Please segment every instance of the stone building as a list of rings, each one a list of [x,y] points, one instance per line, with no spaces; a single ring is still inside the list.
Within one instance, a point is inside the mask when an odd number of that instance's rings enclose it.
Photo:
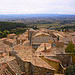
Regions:
[[[12,33],[14,34],[11,34],[7,35],[7,38],[14,39],[17,37],[16,34]]]
[[[28,35],[24,33],[20,35],[19,35],[16,40],[17,40],[17,44],[23,44],[24,41],[28,40]]]
[[[8,68],[8,69],[4,71],[10,70],[10,75],[41,75],[39,74],[44,75],[51,75],[60,74],[64,74],[65,68],[74,63],[75,61],[75,54],[73,54],[65,53],[65,48],[66,48],[64,43],[66,42],[63,43],[62,39],[66,38],[66,37],[66,34],[63,34],[63,32],[53,31],[47,30],[49,29],[38,30],[28,29],[28,31],[20,35],[15,39],[13,39],[14,36],[11,37],[11,35],[7,37],[9,37],[10,38],[6,38],[0,39],[0,51],[3,51],[3,54],[1,54],[0,59],[0,63],[2,62],[6,62],[7,66],[6,68]],[[58,42],[57,39],[58,34],[60,36],[60,40]],[[68,36],[67,37],[74,37],[74,35],[73,34],[71,34]],[[5,50],[7,50],[6,54],[5,51]],[[2,74],[0,70],[1,75]],[[7,56],[8,55],[10,56]]]
[[[32,51],[32,47],[31,46],[17,45],[15,46],[14,47],[14,52],[17,54],[12,54],[15,56],[19,66],[22,71],[25,72],[25,75],[37,75],[42,74],[40,75],[45,75],[49,73],[49,74],[54,75],[54,73],[55,69],[51,66],[49,65],[43,60],[39,57],[36,56]]]
[[[37,49],[42,43],[50,43],[58,40],[57,39],[55,36],[54,38],[52,34],[51,34],[40,32],[38,33],[36,33],[33,37],[32,35],[31,44],[33,47],[33,48]]]
[[[17,44],[16,41],[16,39],[12,39],[6,38],[7,39],[2,42],[10,47],[12,47],[12,46]]]

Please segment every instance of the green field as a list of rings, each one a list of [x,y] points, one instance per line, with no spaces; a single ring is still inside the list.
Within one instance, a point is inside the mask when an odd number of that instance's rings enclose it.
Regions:
[[[73,22],[70,24],[60,24],[60,22],[55,22],[51,24],[31,24],[28,26],[36,26],[39,27],[37,28],[44,27],[52,29],[59,29],[66,26],[75,26],[75,22]]]
[[[59,26],[59,22],[55,22],[57,23],[47,24],[32,24],[27,26],[37,26],[38,28],[41,27],[46,27],[53,26],[51,27]]]

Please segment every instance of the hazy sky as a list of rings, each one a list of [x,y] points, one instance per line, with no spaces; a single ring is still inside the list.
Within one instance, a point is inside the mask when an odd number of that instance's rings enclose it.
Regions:
[[[0,14],[42,14],[40,13],[45,14],[75,14],[75,0],[0,0]]]

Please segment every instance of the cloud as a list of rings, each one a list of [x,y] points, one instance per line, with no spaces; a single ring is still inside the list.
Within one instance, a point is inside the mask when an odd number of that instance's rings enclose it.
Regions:
[[[47,13],[50,14],[48,13],[53,14],[60,14],[58,13],[62,14],[60,13],[71,14],[75,14],[75,0],[0,0],[0,13],[5,14],[34,14],[38,13],[38,14],[43,13]]]

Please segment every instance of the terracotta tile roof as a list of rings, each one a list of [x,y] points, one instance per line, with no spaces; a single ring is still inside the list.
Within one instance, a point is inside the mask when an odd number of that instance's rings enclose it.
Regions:
[[[56,36],[52,33],[49,34],[54,38],[57,38],[57,36]]]
[[[33,48],[30,46],[26,46],[18,44],[19,45],[15,45],[14,48],[15,52],[17,49],[17,51],[22,50],[31,50]]]
[[[0,59],[0,63],[8,62],[14,60],[15,58],[15,57],[7,55],[1,58]]]
[[[0,51],[4,52],[5,50],[8,51],[10,50],[10,47],[2,42],[0,42]]]
[[[35,52],[36,56],[55,56],[55,53],[52,52],[52,48],[51,43],[45,43],[46,45],[46,52],[44,49],[44,43],[42,43],[37,49]]]
[[[71,32],[73,33],[69,33],[69,35],[74,36],[75,36],[75,32]]]
[[[40,31],[45,31],[47,29],[43,28],[39,28]]]
[[[61,53],[65,53],[65,49],[64,44],[63,42],[56,42],[52,43],[46,43],[46,52],[44,48],[44,43],[43,43],[39,46],[35,52],[36,55],[39,56],[55,56],[57,54]],[[55,47],[52,47],[52,44],[55,44]]]
[[[17,35],[13,33],[8,35],[9,36],[14,35],[12,36]]]
[[[75,38],[73,37],[70,36],[66,37],[60,38],[60,42],[63,42],[68,44],[70,41],[73,41],[71,40]]]
[[[5,63],[1,63],[0,66],[0,75],[12,75],[12,73],[6,68],[6,64]]]
[[[55,30],[54,30],[50,30],[48,31],[55,32]]]
[[[51,66],[49,65],[44,61],[40,58],[38,57],[34,57],[31,55],[23,55],[23,53],[19,54],[17,54],[23,61],[31,62],[34,66],[37,66],[49,69],[54,70],[56,70]],[[29,54],[30,54],[30,53],[29,52]],[[22,57],[20,57],[20,56],[21,56]]]
[[[51,57],[45,57],[45,59],[56,62],[61,63],[62,63],[62,62],[55,58]]]
[[[36,52],[40,52],[44,50],[44,44],[46,44],[46,49],[51,49],[51,43],[42,43],[38,48],[36,51]]]
[[[66,75],[64,74],[53,74],[56,75]]]
[[[64,37],[66,34],[63,32],[54,32],[52,33],[56,36]]]
[[[53,70],[55,70],[52,66],[48,65],[45,61],[38,57],[34,57],[32,61],[31,62],[33,65],[45,68]]]
[[[10,61],[7,63],[12,70],[19,75],[23,74],[22,73],[22,72],[15,58],[14,60]]]
[[[0,38],[0,41],[6,40],[6,38],[2,38],[1,40]]]
[[[34,32],[37,33],[35,32],[39,32],[39,30],[35,30]]]
[[[21,50],[22,49],[18,49],[14,51],[18,53],[16,55],[24,61],[31,62],[33,65],[45,68],[53,70],[56,70],[54,68],[50,66],[44,61],[40,58],[39,57],[35,57],[35,55],[36,54],[32,53],[32,47],[30,46],[25,46],[21,48],[25,48]],[[36,62],[35,63],[35,61],[36,61]]]
[[[30,28],[29,31],[36,31],[32,28]]]
[[[24,40],[28,39],[27,36],[29,35],[22,33],[24,34],[19,35],[18,40],[22,40],[20,39]]]
[[[29,45],[29,40],[27,40],[23,42],[23,45]]]
[[[49,36],[49,34],[41,32],[38,33],[33,36],[35,37],[40,35],[44,35]]]
[[[11,43],[13,43],[17,40],[15,39],[8,39],[10,38],[7,39],[5,40]]]
[[[22,60],[27,59],[29,60],[31,56],[32,58],[32,47],[30,46],[26,46],[18,44],[19,45],[14,46],[14,51],[18,53],[17,55],[22,59]]]

